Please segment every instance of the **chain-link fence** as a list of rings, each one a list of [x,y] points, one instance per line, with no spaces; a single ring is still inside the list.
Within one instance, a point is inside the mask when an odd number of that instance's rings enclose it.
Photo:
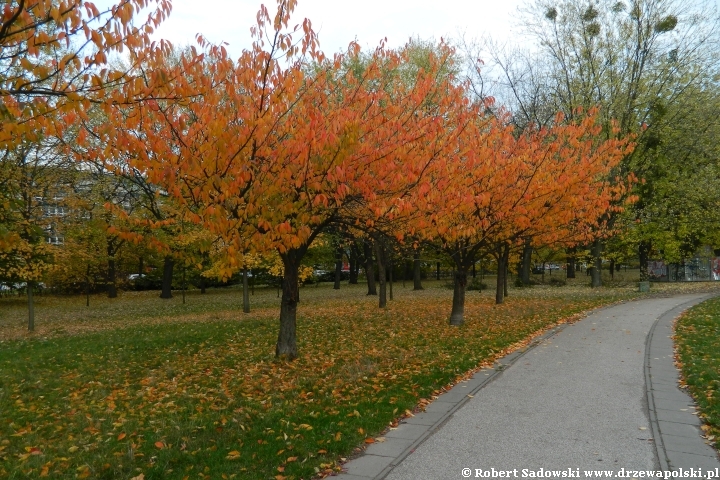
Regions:
[[[720,257],[695,257],[679,263],[666,263],[662,260],[653,260],[648,262],[648,273],[650,281],[671,282],[710,281],[720,281]]]

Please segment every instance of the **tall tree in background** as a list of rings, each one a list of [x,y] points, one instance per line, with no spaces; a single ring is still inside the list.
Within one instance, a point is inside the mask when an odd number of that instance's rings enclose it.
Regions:
[[[719,21],[717,5],[712,2],[691,2],[683,0],[603,0],[592,2],[581,0],[538,0],[523,7],[522,28],[535,42],[533,53],[490,48],[492,65],[502,87],[496,94],[510,106],[516,125],[543,124],[551,122],[555,111],[561,111],[572,118],[577,107],[602,106],[604,137],[636,135],[638,146],[622,163],[619,172],[631,172],[648,182],[656,180],[652,176],[654,156],[651,151],[658,135],[672,120],[670,116],[657,115],[674,105],[689,107],[683,116],[692,115],[692,106],[681,98],[705,82],[718,72]],[[640,197],[633,210],[637,219],[644,217],[643,211],[652,200],[649,188],[638,188]],[[637,237],[643,276],[646,272],[646,265],[651,239]],[[595,262],[599,267],[600,241],[593,243]],[[600,285],[599,269],[594,268],[593,285]],[[612,118],[618,122],[617,134],[609,128]],[[605,219],[611,226],[617,219],[617,215]]]

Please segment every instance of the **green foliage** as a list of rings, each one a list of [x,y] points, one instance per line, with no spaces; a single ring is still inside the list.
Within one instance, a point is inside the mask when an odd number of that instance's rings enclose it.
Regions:
[[[468,284],[466,288],[467,291],[480,291],[487,290],[488,286],[488,285],[480,281],[481,280],[477,277],[471,280]]]

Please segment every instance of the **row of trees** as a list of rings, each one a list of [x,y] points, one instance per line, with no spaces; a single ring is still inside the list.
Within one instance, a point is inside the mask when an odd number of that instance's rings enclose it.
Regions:
[[[317,49],[317,39],[308,20],[291,29],[292,0],[280,0],[273,16],[264,6],[258,14],[253,46],[236,59],[230,59],[224,49],[199,40],[199,47],[180,52],[149,42],[147,36],[170,8],[162,1],[143,27],[132,26],[133,14],[148,4],[135,0],[101,14],[84,1],[60,5],[50,1],[28,7],[21,1],[5,12],[2,42],[13,47],[3,79],[2,102],[16,120],[3,123],[4,147],[3,183],[40,187],[12,163],[22,157],[45,173],[75,172],[73,212],[84,212],[70,229],[79,245],[46,261],[50,254],[35,220],[20,221],[22,189],[6,189],[0,228],[0,268],[15,278],[38,282],[53,265],[88,273],[93,250],[83,246],[100,230],[109,272],[121,245],[131,243],[163,255],[166,273],[177,260],[223,280],[261,258],[277,255],[282,265],[282,296],[276,356],[288,359],[297,357],[296,318],[302,262],[315,242],[328,232],[341,230],[373,246],[380,280],[380,307],[385,306],[385,275],[392,243],[417,251],[428,242],[443,251],[455,266],[455,287],[450,324],[462,325],[468,271],[482,255],[492,254],[498,265],[497,303],[502,303],[509,255],[532,244],[571,248],[595,243],[598,260],[600,240],[611,234],[619,223],[614,220],[635,197],[629,191],[637,177],[627,166],[635,145],[626,119],[614,119],[602,99],[565,105],[548,118],[518,122],[518,113],[502,110],[490,97],[474,94],[473,84],[461,78],[457,56],[451,46],[414,43],[396,51],[381,47],[368,54],[352,43],[347,51],[329,58]],[[109,53],[124,50],[124,59],[107,63]],[[44,198],[59,184],[49,180]],[[73,168],[61,165],[70,158]]]
[[[474,58],[482,51],[489,64],[482,79],[477,70],[471,71],[476,91],[502,97],[513,113],[513,123],[518,126],[552,123],[556,111],[571,112],[576,108],[602,105],[602,123],[617,121],[620,135],[635,135],[637,148],[623,159],[618,171],[631,172],[643,181],[633,189],[639,200],[620,215],[611,215],[605,220],[621,232],[605,245],[609,257],[631,255],[640,259],[642,277],[646,278],[648,258],[662,258],[675,263],[693,255],[703,245],[718,246],[718,173],[720,150],[715,140],[720,132],[720,123],[715,112],[720,104],[720,13],[715,2],[676,0],[599,0],[590,2],[570,0],[534,0],[521,7],[519,31],[527,38],[526,48],[509,48],[490,41],[482,45],[466,44],[466,50]]]

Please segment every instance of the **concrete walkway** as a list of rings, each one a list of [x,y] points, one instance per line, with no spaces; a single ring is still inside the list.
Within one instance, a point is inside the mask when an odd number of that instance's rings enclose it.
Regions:
[[[645,299],[597,310],[581,321],[549,332],[524,351],[516,352],[500,360],[495,368],[479,371],[469,381],[460,383],[429,405],[425,412],[409,418],[384,436],[384,441],[371,445],[364,454],[345,465],[346,473],[334,477],[342,480],[409,479],[511,478],[615,476],[629,470],[685,470],[705,477],[710,470],[720,476],[720,462],[714,450],[703,442],[692,400],[677,387],[678,374],[673,364],[673,351],[670,337],[672,321],[685,309],[710,296],[694,294],[674,297]],[[626,478],[641,477],[635,472]]]

